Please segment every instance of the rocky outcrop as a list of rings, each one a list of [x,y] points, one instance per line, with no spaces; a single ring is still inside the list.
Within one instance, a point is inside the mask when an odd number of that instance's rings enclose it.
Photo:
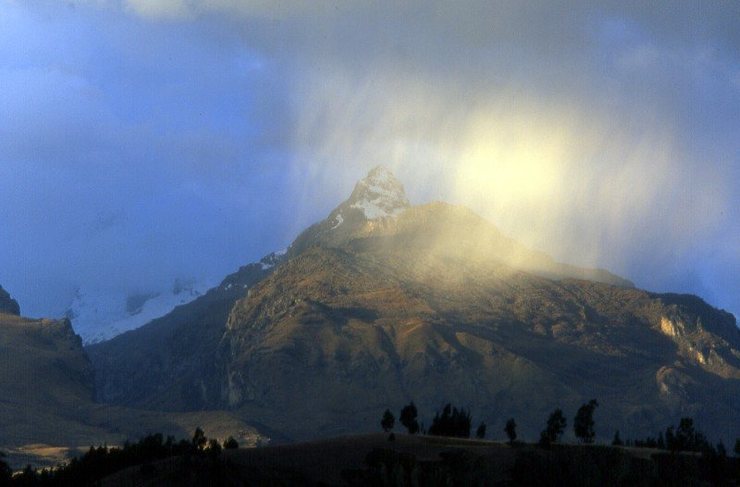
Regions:
[[[5,313],[15,315],[20,315],[20,308],[18,303],[11,297],[9,293],[0,286],[0,313]]]

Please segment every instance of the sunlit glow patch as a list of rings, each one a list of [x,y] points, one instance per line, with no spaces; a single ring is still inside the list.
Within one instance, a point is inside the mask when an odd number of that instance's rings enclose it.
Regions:
[[[558,197],[567,181],[568,164],[572,157],[572,149],[576,144],[568,127],[549,116],[526,114],[520,115],[493,110],[474,116],[460,142],[460,150],[456,163],[455,188],[456,200],[501,216],[514,213],[519,214],[522,209],[531,209],[556,205]]]

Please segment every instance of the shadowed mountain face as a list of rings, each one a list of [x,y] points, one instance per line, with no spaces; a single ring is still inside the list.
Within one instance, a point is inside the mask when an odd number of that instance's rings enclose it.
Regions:
[[[140,328],[120,335],[112,340],[87,347],[87,351],[96,368],[96,396],[100,401],[140,407],[181,411],[206,409],[217,406],[213,398],[220,396],[221,372],[216,363],[216,352],[224,332],[229,313],[234,304],[251,286],[265,278],[283,257],[277,254],[271,254],[260,262],[242,267],[239,271],[225,278],[219,287],[213,289],[190,303],[178,307],[170,313]]]
[[[740,337],[733,315],[712,308],[697,297],[649,293],[608,272],[563,265],[502,235],[496,228],[467,209],[440,203],[410,207],[399,182],[381,167],[360,181],[349,199],[300,235],[274,268],[243,267],[237,292],[225,295],[225,285],[141,329],[88,349],[96,368],[99,398],[129,405],[181,410],[224,407],[271,428],[274,433],[297,439],[376,429],[380,412],[414,400],[427,420],[447,401],[470,408],[476,420],[484,420],[497,437],[507,417],[515,417],[524,438],[535,439],[549,411],[560,406],[570,417],[581,404],[595,397],[601,405],[596,414],[598,436],[605,439],[618,429],[628,436],[653,435],[681,416],[691,416],[713,437],[734,438],[740,430]]]

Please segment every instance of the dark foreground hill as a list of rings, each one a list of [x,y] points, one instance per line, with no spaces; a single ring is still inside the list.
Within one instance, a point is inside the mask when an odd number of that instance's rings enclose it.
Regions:
[[[253,449],[225,450],[219,459],[197,458],[173,458],[120,471],[104,479],[101,485],[111,487],[154,485],[232,485],[379,486],[482,486],[615,485],[645,486],[728,485],[738,475],[739,459],[705,458],[699,455],[677,454],[656,451],[602,446],[559,445],[547,450],[524,444],[511,445],[486,441],[457,440],[439,437],[397,435],[396,440],[390,443],[385,435],[378,434],[336,438],[298,444]]]
[[[559,263],[502,235],[495,227],[467,209],[440,203],[410,206],[399,182],[387,171],[379,167],[358,183],[353,194],[324,220],[306,230],[275,264],[248,266],[228,280],[205,296],[142,328],[88,349],[95,368],[98,399],[124,405],[176,411],[224,408],[268,429],[273,436],[296,440],[375,430],[380,410],[397,408],[413,399],[429,415],[450,400],[471,410],[474,417],[501,428],[506,418],[516,417],[523,438],[536,439],[548,412],[560,406],[570,418],[580,404],[598,397],[597,438],[608,440],[617,428],[630,437],[652,435],[688,415],[713,439],[733,439],[740,433],[740,335],[734,317],[694,296],[652,293],[634,288],[629,281],[602,270],[583,269]]]

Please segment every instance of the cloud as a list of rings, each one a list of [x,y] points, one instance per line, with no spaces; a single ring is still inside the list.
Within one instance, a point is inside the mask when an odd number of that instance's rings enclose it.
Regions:
[[[512,234],[530,244],[556,253],[560,258],[586,265],[608,265],[625,269],[636,248],[649,248],[660,254],[667,241],[672,249],[694,245],[696,235],[710,232],[722,223],[721,215],[730,209],[731,187],[717,173],[712,160],[689,161],[668,122],[653,118],[637,121],[595,100],[564,103],[507,87],[467,99],[460,87],[434,86],[409,74],[377,75],[368,81],[323,69],[321,77],[304,83],[305,93],[293,143],[300,156],[295,181],[306,204],[315,197],[315,187],[323,187],[338,202],[366,167],[381,163],[390,166],[405,180],[414,200],[445,199],[471,206]]]
[[[708,292],[722,305],[740,311],[736,251],[740,203],[732,182],[738,180],[740,39],[731,19],[738,16],[735,4],[674,2],[669,7],[619,2],[480,2],[328,2],[204,0],[75,0],[69,3],[0,1],[9,7],[0,11],[0,80],[7,89],[1,94],[0,147],[1,205],[23,207],[29,224],[1,215],[6,228],[40,237],[48,227],[64,241],[35,250],[51,255],[33,273],[56,267],[56,275],[71,274],[80,266],[59,266],[60,255],[95,256],[115,279],[157,281],[156,274],[171,276],[178,269],[214,277],[289,241],[301,229],[324,215],[350,193],[354,182],[378,162],[393,167],[416,203],[440,198],[471,206],[513,236],[566,260],[609,267],[652,289]],[[26,237],[18,237],[18,245],[3,244],[2,255],[39,259],[19,249]],[[0,279],[25,282],[23,266],[14,265]],[[91,262],[79,278],[115,281],[97,275]],[[114,257],[96,249],[115,246]],[[29,285],[23,300],[34,299]],[[74,236],[91,234],[93,243]]]

